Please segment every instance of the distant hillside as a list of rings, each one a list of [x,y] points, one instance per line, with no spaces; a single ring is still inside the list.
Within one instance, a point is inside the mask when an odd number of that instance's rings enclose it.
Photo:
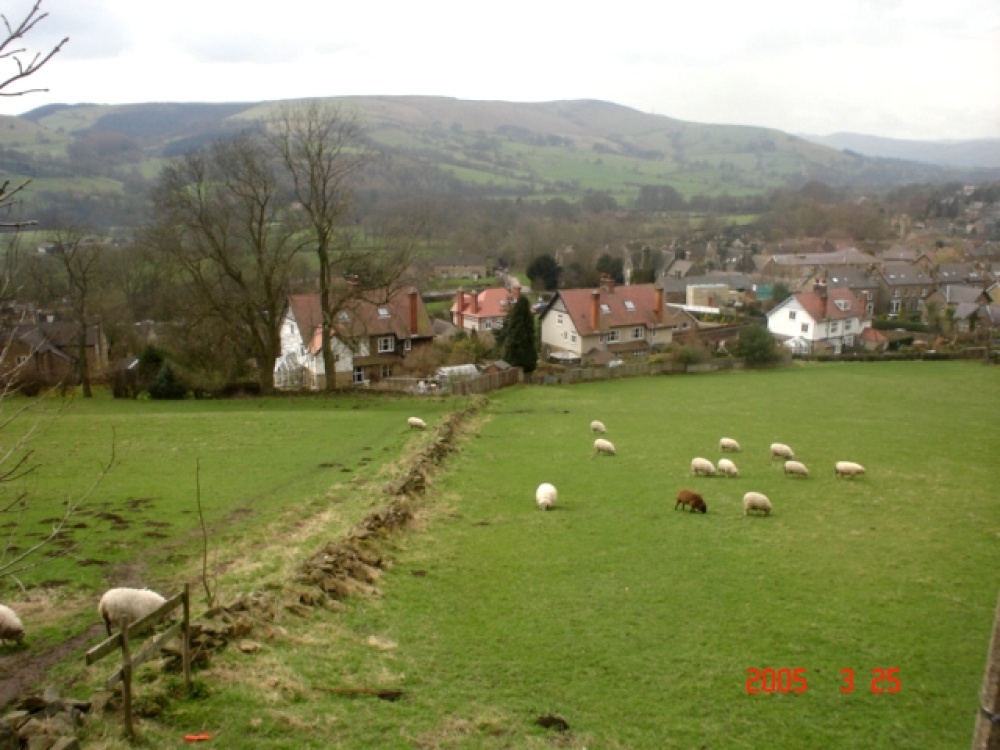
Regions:
[[[595,100],[525,103],[457,100],[448,97],[335,97],[328,101],[357,111],[365,126],[370,147],[388,157],[380,162],[372,190],[381,194],[457,194],[487,198],[576,199],[593,192],[605,192],[627,208],[646,187],[671,188],[682,196],[751,196],[812,181],[870,190],[912,183],[1000,179],[1000,162],[993,171],[970,168],[988,162],[970,158],[966,168],[948,168],[929,163],[863,156],[860,148],[831,147],[775,130],[752,127],[690,123]],[[100,224],[130,224],[142,219],[146,187],[158,174],[164,159],[257,124],[284,103],[266,102],[235,104],[154,103],[110,106],[51,104],[16,118],[0,118],[0,167],[9,177],[33,177],[34,199],[76,208],[77,219]]]
[[[838,133],[826,136],[803,135],[802,137],[812,142],[840,150],[849,150],[865,156],[898,159],[947,167],[962,168],[981,168],[1000,169],[1000,139],[991,139],[960,141],[919,141],[894,139],[851,133]]]

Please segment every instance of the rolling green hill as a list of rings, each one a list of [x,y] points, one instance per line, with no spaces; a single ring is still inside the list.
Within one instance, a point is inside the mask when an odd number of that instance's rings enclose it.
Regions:
[[[812,180],[869,190],[908,183],[996,178],[987,170],[953,170],[928,164],[864,157],[852,152],[839,151],[773,129],[690,123],[595,100],[525,103],[462,100],[439,97],[372,97],[329,98],[330,102],[358,114],[365,127],[370,147],[389,157],[382,169],[399,191],[406,182],[399,174],[420,175],[421,189],[496,197],[576,199],[593,191],[607,192],[622,206],[630,206],[642,186],[669,186],[684,196],[752,195]],[[128,105],[50,105],[17,117],[0,118],[0,168],[11,178],[103,177],[132,184],[117,192],[139,201],[137,184],[156,175],[161,160],[251,126],[275,113],[281,102],[232,104],[153,103]],[[47,197],[59,196],[59,184],[47,185]]]

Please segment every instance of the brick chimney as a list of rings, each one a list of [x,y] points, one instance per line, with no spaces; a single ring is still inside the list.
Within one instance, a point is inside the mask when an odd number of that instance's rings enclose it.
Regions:
[[[454,325],[460,330],[462,330],[464,321],[463,319],[464,297],[464,292],[461,287],[456,291],[455,307],[456,309],[453,320]]]
[[[656,321],[659,325],[663,323],[664,315],[664,290],[661,284],[657,284],[655,287],[655,291],[654,312]]]
[[[478,296],[478,291],[474,289],[472,292],[472,298],[471,313],[477,316],[479,311]]]
[[[418,292],[416,288],[412,288],[409,292],[409,327],[411,336],[417,335],[418,331]]]
[[[614,294],[615,285],[614,278],[607,274],[602,274],[600,282],[602,290],[609,294]]]
[[[827,287],[826,278],[822,277],[815,282],[813,287],[813,291],[821,297],[821,299],[825,300],[827,296]]]
[[[591,320],[593,331],[600,331],[600,291],[595,289],[592,293],[591,306]]]

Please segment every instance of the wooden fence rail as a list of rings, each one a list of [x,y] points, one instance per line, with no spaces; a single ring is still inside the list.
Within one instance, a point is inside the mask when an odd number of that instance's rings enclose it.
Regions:
[[[88,667],[120,648],[122,655],[122,665],[110,675],[106,682],[106,688],[111,689],[119,682],[123,682],[123,703],[126,731],[130,739],[135,737],[131,709],[132,677],[135,669],[158,654],[169,641],[181,634],[183,671],[186,691],[191,690],[190,649],[190,602],[189,585],[185,584],[183,591],[170,598],[155,611],[133,623],[129,623],[127,616],[121,619],[119,631],[86,652],[85,658]],[[165,619],[178,607],[182,608],[182,617],[135,655],[131,654],[129,637]]]

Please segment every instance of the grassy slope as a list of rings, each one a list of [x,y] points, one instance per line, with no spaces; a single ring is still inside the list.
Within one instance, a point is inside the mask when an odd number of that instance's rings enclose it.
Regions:
[[[564,717],[573,729],[561,746],[616,748],[964,747],[970,735],[996,595],[1000,513],[991,492],[998,448],[1000,371],[965,363],[808,366],[776,371],[641,379],[563,388],[520,388],[494,394],[479,430],[436,483],[423,513],[424,531],[394,539],[396,565],[383,580],[384,599],[351,602],[343,616],[318,611],[305,621],[286,615],[257,634],[265,647],[252,657],[228,650],[201,676],[208,698],[173,702],[156,723],[144,722],[146,742],[169,747],[184,732],[200,729],[245,748],[550,747],[551,742],[532,720],[547,711]],[[717,459],[717,441],[724,433],[742,441],[741,479],[691,479],[686,472],[694,454]],[[748,667],[806,668],[809,687],[804,695],[746,695]],[[814,473],[809,480],[786,479],[766,454],[772,440],[788,441]],[[330,695],[324,686],[402,687],[408,695],[398,703]],[[587,424],[597,416],[606,422],[620,455],[592,460]],[[710,507],[706,516],[673,512],[673,497],[682,485],[701,489]],[[739,498],[749,488],[767,492],[776,507],[771,518],[743,518]],[[874,696],[867,685],[873,668],[899,667],[902,693]],[[560,490],[560,509],[545,515],[534,509],[533,490],[541,480],[554,482]],[[96,721],[88,738],[95,747],[121,747],[116,716]],[[833,478],[832,463],[843,457],[865,462],[869,476],[852,482]],[[839,669],[854,668],[857,689],[842,696]],[[242,580],[257,588],[274,579],[244,571]],[[316,549],[311,541],[300,550],[300,560]],[[163,688],[146,684],[139,689],[148,696]],[[258,557],[278,554],[262,542]]]

